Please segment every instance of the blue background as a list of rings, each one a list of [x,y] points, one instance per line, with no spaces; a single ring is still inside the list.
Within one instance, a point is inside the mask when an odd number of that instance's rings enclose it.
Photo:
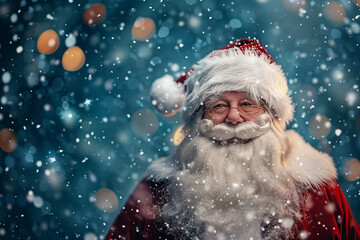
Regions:
[[[290,91],[296,110],[295,119],[288,127],[296,130],[313,146],[332,155],[339,173],[339,182],[349,202],[356,220],[360,222],[360,192],[359,180],[351,181],[346,180],[347,171],[344,165],[349,158],[360,158],[359,81],[360,45],[359,7],[352,1],[338,1],[344,13],[340,22],[336,20],[337,13],[327,14],[326,1],[260,0],[256,1],[174,0],[102,1],[108,10],[104,23],[90,27],[82,23],[82,14],[94,1],[0,1],[1,45],[0,49],[1,73],[0,129],[10,128],[18,135],[18,147],[11,153],[0,152],[0,239],[103,239],[120,209],[150,163],[157,158],[169,155],[175,148],[172,139],[175,129],[182,124],[178,115],[166,119],[156,113],[150,102],[149,90],[153,81],[167,73],[176,77],[213,50],[222,47],[238,38],[257,38],[286,73]],[[66,72],[61,65],[61,58],[66,48],[65,40],[70,32],[76,37],[76,45],[84,50],[86,57],[85,65],[78,72]],[[45,30],[52,28],[60,35],[60,48],[51,55],[40,54],[36,47],[37,38]],[[138,17],[152,18],[156,26],[155,34],[147,41],[136,41],[131,34],[131,27]],[[104,212],[94,204],[94,195],[100,188],[106,188],[116,194],[119,203],[115,212]],[[327,118],[331,124],[331,131],[323,139],[315,139],[310,127],[317,128],[313,118],[318,113]],[[359,164],[350,168],[354,172],[359,171]],[[88,98],[92,104],[84,104]]]

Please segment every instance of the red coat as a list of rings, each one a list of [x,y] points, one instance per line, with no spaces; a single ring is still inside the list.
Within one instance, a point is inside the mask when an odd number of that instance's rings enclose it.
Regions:
[[[302,220],[296,223],[296,239],[320,240],[343,239],[360,239],[360,228],[353,218],[350,208],[344,195],[341,189],[337,183],[334,181],[316,189],[311,189],[306,191],[303,195],[304,199],[302,208]],[[118,239],[175,239],[175,237],[166,234],[166,228],[165,224],[155,220],[156,214],[156,207],[162,205],[162,200],[160,188],[164,187],[163,184],[155,183],[149,181],[143,180],[139,184],[122,209],[112,226],[105,240]]]

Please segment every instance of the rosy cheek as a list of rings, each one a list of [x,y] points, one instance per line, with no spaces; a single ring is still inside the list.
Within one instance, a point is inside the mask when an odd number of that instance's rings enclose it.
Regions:
[[[242,117],[245,123],[247,121],[252,121],[256,119],[258,116],[259,115],[253,115],[255,116]]]
[[[245,122],[248,121],[253,121],[259,116],[261,115],[266,111],[262,110],[257,114],[252,116],[247,116],[245,117],[241,116]]]
[[[211,119],[214,125],[221,124],[219,123],[223,123],[226,121],[217,119]]]
[[[204,119],[208,119],[212,121],[214,125],[215,125],[225,122],[225,118],[215,118],[211,116],[206,112],[205,111],[203,118]]]
[[[203,119],[210,119],[211,121],[211,118],[207,112],[206,110],[203,116]]]
[[[251,121],[255,119],[256,119],[257,116],[249,116],[247,117],[242,117],[245,123],[247,121]]]

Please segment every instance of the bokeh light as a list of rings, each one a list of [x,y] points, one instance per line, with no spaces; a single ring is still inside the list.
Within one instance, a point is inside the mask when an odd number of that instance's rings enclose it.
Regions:
[[[305,9],[307,4],[306,0],[282,0],[282,1],[284,5],[287,9],[292,11],[295,12],[299,12],[300,9]]]
[[[8,72],[4,72],[2,75],[2,80],[4,84],[8,84],[11,80],[11,74]]]
[[[39,36],[39,37],[37,41],[37,48],[40,53],[48,55],[53,53],[58,49],[60,44],[60,40],[58,35],[54,30],[50,29],[45,31]]]
[[[345,99],[349,107],[350,105],[350,107],[354,106],[354,105],[357,101],[357,93],[351,91],[346,94],[346,98]]]
[[[91,233],[85,233],[84,236],[84,240],[98,240],[98,236],[97,238],[96,234],[89,232]]]
[[[76,71],[80,69],[81,69],[85,62],[85,55],[81,48],[80,48],[77,46],[73,46],[65,51],[62,58],[62,64],[64,69],[70,71]]]
[[[346,17],[346,13],[344,9],[339,3],[335,2],[325,2],[324,5],[324,14],[325,18],[332,22],[332,23],[336,25],[340,25],[343,24]]]
[[[311,135],[315,138],[319,140],[325,138],[330,132],[331,128],[331,124],[329,120],[325,115],[321,114],[317,114],[311,118],[309,122],[309,128]]]
[[[96,4],[94,4],[87,8],[83,15],[83,20],[84,24],[89,25],[96,25],[100,23],[105,19],[106,15],[106,8],[104,4],[98,3]]]
[[[17,146],[18,142],[16,134],[12,131],[7,128],[5,128],[0,131],[0,148],[4,151],[8,153],[9,153],[15,150]]]
[[[183,131],[182,132],[183,128],[183,125],[182,125],[178,127],[175,132],[173,136],[173,142],[175,146],[176,146],[180,145],[183,140],[185,137],[185,135]]]
[[[141,109],[136,112],[133,115],[131,119],[131,125],[135,133],[139,135],[144,137],[152,135],[158,128],[158,120],[154,112],[148,109]]]
[[[136,39],[142,41],[146,41],[144,40],[149,39],[154,35],[156,28],[154,21],[150,18],[145,18],[141,17],[137,19],[136,20],[133,25],[132,28],[131,33],[132,31],[132,36]]]
[[[358,159],[354,158],[350,158],[343,164],[342,173],[343,176],[349,181],[355,181],[360,178],[360,162]]]
[[[325,153],[330,154],[331,152],[331,145],[327,139],[325,138],[322,139],[322,141],[321,139],[317,145],[317,149],[322,152]]]
[[[201,22],[201,18],[197,17],[192,15],[193,16],[191,16],[187,19],[187,23],[190,28],[195,29],[199,28],[199,25],[200,27],[202,20]]]
[[[56,170],[55,168],[52,168],[45,170],[45,175],[50,185],[53,189],[60,189],[64,186],[63,184],[64,180],[62,175],[61,174],[62,171]],[[53,162],[57,160],[54,158],[50,158],[50,162]]]
[[[76,36],[75,38],[74,34],[70,33],[66,39],[65,40],[65,46],[68,48],[75,46],[76,42]]]
[[[96,206],[102,211],[109,213],[116,211],[118,208],[119,202],[117,197],[115,193],[109,189],[107,188],[100,188],[94,195],[94,201]]]

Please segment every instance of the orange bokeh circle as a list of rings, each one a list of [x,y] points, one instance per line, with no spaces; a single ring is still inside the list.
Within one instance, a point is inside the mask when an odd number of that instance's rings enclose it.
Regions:
[[[332,22],[333,24],[337,25],[341,25],[343,24],[346,17],[346,13],[344,9],[339,3],[335,2],[328,2],[324,4],[324,14],[325,18]]]
[[[18,144],[16,133],[6,128],[5,128],[0,131],[0,148],[4,151],[9,153],[15,150],[16,146],[17,148],[17,142]]]
[[[96,3],[98,4],[94,4],[87,8],[83,15],[83,20],[84,24],[89,25],[96,25],[100,23],[105,19],[107,11],[105,5],[100,3]]]
[[[60,44],[60,40],[58,35],[54,30],[50,29],[45,31],[39,36],[37,43],[37,48],[40,53],[48,55],[54,53],[58,48]]]
[[[63,55],[62,60],[62,64],[64,69],[70,71],[76,71],[80,69],[83,66],[85,62],[85,55],[81,48],[77,47],[79,46],[74,46],[72,47],[67,49]]]
[[[142,41],[146,41],[144,40],[149,39],[154,35],[156,28],[154,21],[150,18],[143,18],[141,17],[137,19],[133,25],[132,28],[131,33],[132,31],[132,36],[136,39]]]

